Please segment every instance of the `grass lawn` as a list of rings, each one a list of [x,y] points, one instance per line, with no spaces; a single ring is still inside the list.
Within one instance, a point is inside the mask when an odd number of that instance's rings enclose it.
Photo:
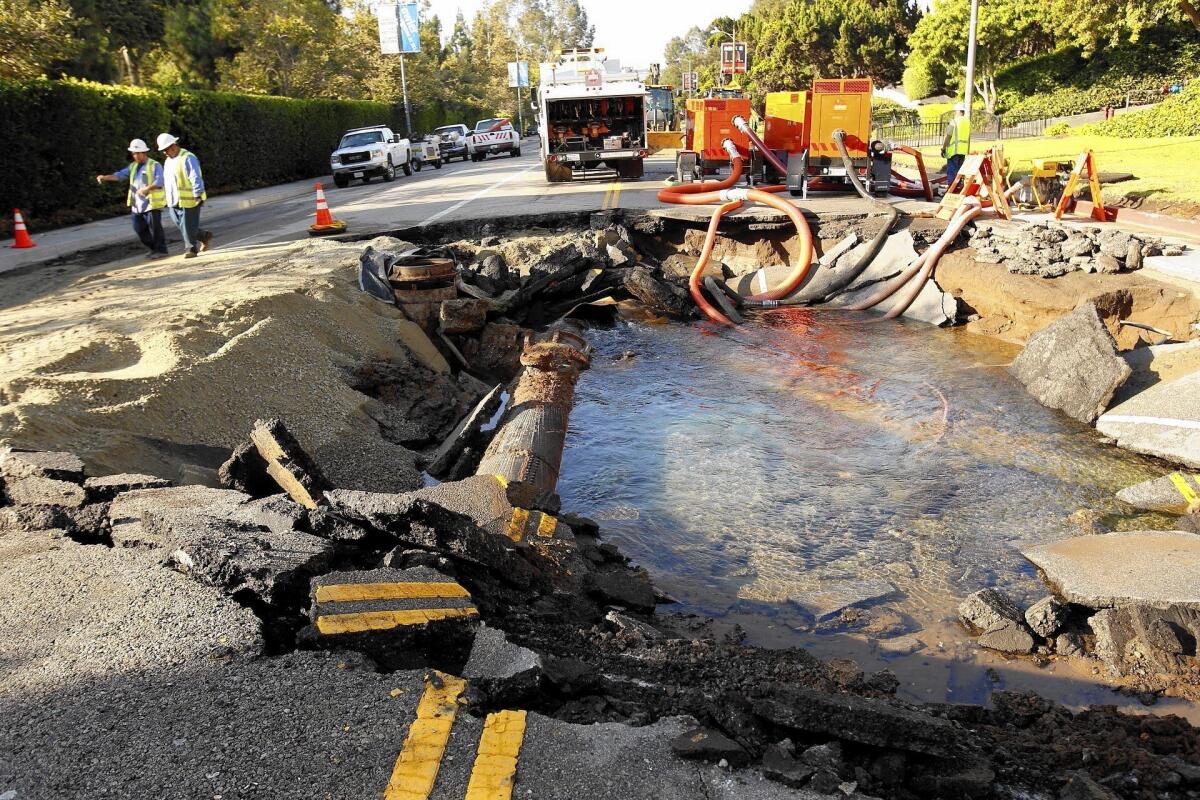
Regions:
[[[1200,203],[1200,137],[1136,138],[1120,138],[1089,135],[1004,140],[1004,149],[1014,179],[1029,174],[1031,159],[1061,157],[1076,160],[1084,150],[1091,149],[1099,172],[1125,172],[1134,174],[1135,180],[1104,186],[1105,200],[1111,202],[1127,197],[1143,199],[1148,206],[1192,205]],[[938,147],[922,148],[927,167],[937,172],[945,164]],[[898,155],[895,160],[900,167],[914,166],[915,162],[909,157]],[[991,146],[992,142],[973,140],[971,149],[981,151]]]

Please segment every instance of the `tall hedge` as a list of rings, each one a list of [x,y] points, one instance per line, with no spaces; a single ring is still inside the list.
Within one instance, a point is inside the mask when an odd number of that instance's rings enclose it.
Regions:
[[[330,147],[346,128],[381,123],[402,128],[403,110],[388,104],[359,101],[308,100],[202,91],[156,91],[72,81],[0,81],[0,208],[19,207],[32,228],[76,223],[122,210],[126,192],[114,184],[97,185],[94,175],[112,172],[128,163],[126,148],[131,138],[144,138],[153,150],[156,135],[166,130],[180,137],[183,145],[200,157],[209,192],[229,192],[327,174]],[[8,231],[10,220],[5,213],[0,230]]]

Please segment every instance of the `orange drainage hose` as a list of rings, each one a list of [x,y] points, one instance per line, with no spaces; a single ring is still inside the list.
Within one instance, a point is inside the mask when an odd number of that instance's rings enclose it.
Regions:
[[[932,189],[923,160],[923,155],[919,150],[903,145],[893,147],[893,152],[900,152],[912,156],[916,161],[925,195],[927,201],[933,202],[933,193]]]
[[[693,300],[704,315],[714,322],[727,325],[734,325],[732,321],[706,299],[701,290],[702,275],[714,248],[716,235],[721,219],[725,214],[740,208],[744,203],[740,200],[735,200],[723,204],[715,211],[710,221],[700,257],[689,279],[689,292]]]

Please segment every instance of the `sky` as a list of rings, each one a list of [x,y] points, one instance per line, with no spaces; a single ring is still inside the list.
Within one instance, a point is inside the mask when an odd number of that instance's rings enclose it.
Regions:
[[[620,59],[623,66],[644,69],[651,63],[662,63],[664,48],[668,40],[683,33],[694,25],[704,25],[719,16],[737,16],[749,9],[752,0],[580,0],[596,31],[594,45],[605,49],[609,56]],[[451,29],[458,10],[462,10],[468,21],[484,0],[431,0],[432,12],[438,15],[447,34]]]

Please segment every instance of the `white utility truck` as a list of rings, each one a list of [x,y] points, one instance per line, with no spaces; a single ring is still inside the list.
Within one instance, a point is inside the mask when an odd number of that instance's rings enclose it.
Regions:
[[[643,174],[643,161],[646,156],[646,88],[635,72],[622,71],[619,61],[607,58],[601,48],[563,51],[555,61],[541,64],[539,93],[541,154],[548,183],[587,178],[640,178]]]
[[[335,185],[340,188],[347,187],[352,179],[360,179],[366,184],[374,175],[382,176],[385,181],[394,181],[397,169],[402,169],[406,175],[410,175],[412,170],[410,163],[410,142],[383,125],[347,130],[331,155],[330,163]]]
[[[478,121],[474,130],[467,138],[467,148],[470,158],[474,161],[482,161],[490,154],[506,152],[512,157],[520,157],[520,136],[508,118],[490,118]]]

